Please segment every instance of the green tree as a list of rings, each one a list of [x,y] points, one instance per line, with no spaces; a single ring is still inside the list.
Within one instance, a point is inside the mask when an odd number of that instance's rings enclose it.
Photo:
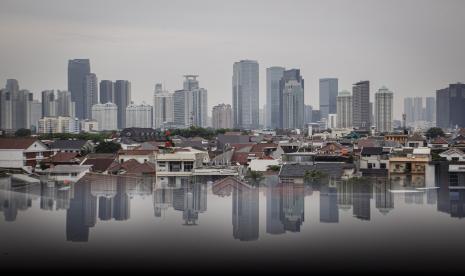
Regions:
[[[327,173],[323,172],[324,171],[314,170],[306,170],[304,174],[304,180],[312,182],[320,180],[326,177],[327,177]]]
[[[16,129],[15,136],[18,137],[27,137],[31,135],[31,130],[29,129],[21,128],[17,130]]]
[[[252,186],[258,186],[260,182],[263,178],[263,173],[262,173],[258,171],[250,170],[250,169],[247,171],[246,178]]]
[[[116,143],[111,141],[109,142],[102,142],[98,144],[95,150],[96,153],[114,153],[121,149],[121,145],[118,143]]]
[[[433,139],[437,137],[441,137],[444,136],[444,133],[442,129],[437,127],[431,127],[433,128],[429,128],[426,133],[426,137],[430,139]]]
[[[277,165],[269,165],[268,168],[268,170],[276,172],[280,171],[281,166]]]

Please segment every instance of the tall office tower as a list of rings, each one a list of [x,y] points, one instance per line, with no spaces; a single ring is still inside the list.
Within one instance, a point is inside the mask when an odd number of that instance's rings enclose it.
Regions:
[[[374,109],[373,102],[370,102],[369,105],[369,114],[370,118],[369,123],[370,121],[370,127],[375,123],[374,114]]]
[[[114,85],[115,93],[115,105],[116,103],[118,109],[117,116],[117,122],[118,129],[121,129],[125,127],[126,123],[126,108],[131,102],[131,85],[129,81],[125,80],[117,80]]]
[[[433,97],[426,97],[425,106],[425,120],[432,123],[434,125],[435,125],[436,119],[436,99]]]
[[[370,130],[370,112],[369,108],[370,102],[370,85],[369,81],[360,81],[360,82],[353,84],[352,93],[352,109],[353,127],[364,130]]]
[[[312,123],[315,123],[320,121],[321,119],[321,115],[320,110],[312,110],[312,116],[311,114]]]
[[[206,89],[202,88],[197,88],[193,90],[192,91],[192,98],[193,96],[192,105],[192,115],[193,119],[192,124],[193,126],[206,127],[207,127],[208,107],[208,94]]]
[[[114,84],[115,83],[110,80],[104,80],[100,81],[100,103],[115,102],[115,97]]]
[[[91,113],[93,117],[93,119],[97,121],[99,126],[99,130],[117,130],[118,128],[117,123],[118,107],[113,103],[106,103],[104,104],[96,104],[92,106],[92,111]]]
[[[352,116],[352,96],[350,92],[346,90],[342,91],[341,91],[337,97],[337,127],[340,128],[351,128],[353,123]]]
[[[422,121],[424,120],[423,115],[423,98],[421,97],[414,97],[413,100],[413,114],[414,122]]]
[[[138,105],[132,104],[127,107],[126,110],[126,127],[152,128],[152,121],[153,115],[152,110],[153,110],[152,106],[142,103],[144,104]]]
[[[284,71],[283,76],[280,82],[281,105],[280,110],[281,115],[282,113],[281,124],[282,129],[296,129],[294,128],[302,129],[304,126],[304,80],[300,74],[300,69],[292,69]]]
[[[338,95],[338,78],[324,78],[319,80],[319,100],[321,115],[322,119],[328,119],[328,114],[334,114],[337,112],[336,99]]]
[[[380,132],[392,132],[393,128],[392,124],[393,118],[393,93],[384,86],[378,90],[375,94],[375,121],[376,129]]]
[[[44,90],[46,91],[42,91],[42,112],[44,117],[52,117],[57,116],[57,103],[54,90]]]
[[[328,130],[329,129],[333,129],[337,128],[337,114],[328,114],[328,119],[326,121]]]
[[[86,106],[85,103],[85,76],[90,73],[90,63],[89,59],[74,59],[68,61],[68,91],[70,91],[72,96],[72,101],[75,101],[76,117],[81,119],[85,119]]]
[[[232,213],[233,235],[234,239],[238,239],[242,241],[248,241],[257,240],[259,237],[259,189],[255,188],[247,188],[241,189],[234,187],[232,193]]]
[[[449,87],[442,89],[436,91],[436,122],[437,126],[445,129],[459,127],[465,127],[465,84],[459,83],[454,84],[450,84]]]
[[[6,84],[5,89],[1,90],[0,97],[0,128],[5,129],[16,130],[22,128],[30,129],[30,119],[31,103],[33,99],[33,94],[27,90],[19,90],[19,85],[17,80],[13,79],[8,79]]]
[[[280,115],[278,111],[280,107],[280,87],[279,83],[286,68],[282,67],[271,67],[266,69],[266,127],[268,128],[275,129],[279,127]]]
[[[98,103],[98,81],[96,76],[94,73],[90,73],[85,76],[84,83],[84,100],[85,104],[84,113],[84,118],[87,119],[91,119],[92,117],[91,110],[92,112],[92,106]]]
[[[193,125],[193,102],[192,91],[186,90],[176,90],[173,95],[173,121],[177,128],[187,128]]]
[[[184,75],[185,79],[183,83],[183,90],[188,90],[193,91],[191,90],[199,89],[199,83],[197,79],[198,75]]]
[[[38,122],[41,117],[42,119],[42,103],[37,100],[33,100],[31,103],[30,118],[31,129],[35,129],[37,132],[38,126]]]
[[[234,63],[233,68],[232,84],[233,96],[232,103],[234,128],[245,129],[253,129],[258,128],[259,120],[259,66],[257,61],[249,60],[243,60]]]
[[[157,84],[155,87],[154,97],[153,116],[153,128],[157,129],[162,127],[165,123],[169,123],[173,122],[173,93],[169,93],[168,91],[164,91],[161,84]]]
[[[413,98],[409,97],[405,97],[407,98],[404,98],[404,113],[406,116],[406,123],[407,125],[411,125],[415,120],[414,118],[413,105]]]
[[[305,110],[305,114],[304,117],[305,115],[304,123],[312,123],[312,119],[313,107],[310,105],[306,105],[304,106]]]
[[[232,118],[232,109],[231,105],[227,104],[220,104],[215,106],[214,106],[212,110],[212,127],[215,129],[230,129],[233,127]]]
[[[75,104],[76,103],[72,102],[72,97],[70,92],[68,91],[62,91],[58,90],[57,93],[57,99],[56,97],[57,105],[57,116],[71,117],[72,118],[76,117],[75,114]]]

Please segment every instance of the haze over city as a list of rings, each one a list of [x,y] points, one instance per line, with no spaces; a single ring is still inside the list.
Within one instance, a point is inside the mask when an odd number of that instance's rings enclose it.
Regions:
[[[305,103],[318,107],[318,78],[334,77],[339,78],[339,90],[351,90],[352,84],[361,80],[370,80],[372,96],[384,84],[394,93],[394,119],[400,119],[403,108],[403,96],[435,96],[436,90],[465,79],[465,39],[463,35],[465,1],[406,1],[168,1],[1,1],[0,6],[0,33],[2,37],[0,48],[0,79],[4,81],[10,78],[18,79],[22,88],[30,90],[39,99],[41,91],[49,89],[67,89],[67,67],[69,59],[90,58],[91,69],[99,79],[122,79],[132,81],[132,101],[152,103],[155,82],[162,82],[170,92],[182,88],[183,74],[197,74],[201,87],[208,89],[209,109],[216,104],[232,102],[231,80],[233,63],[243,59],[257,60],[259,64],[260,82],[260,108],[266,103],[265,71],[267,67],[276,66],[301,69],[301,74],[305,79]]]

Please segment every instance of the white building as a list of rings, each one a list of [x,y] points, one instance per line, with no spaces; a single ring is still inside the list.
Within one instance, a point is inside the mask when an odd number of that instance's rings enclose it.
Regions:
[[[231,105],[227,104],[221,104],[214,106],[212,110],[212,127],[215,129],[222,129],[220,128],[228,129],[232,129],[233,125],[232,118],[232,109]]]
[[[337,105],[337,127],[340,128],[351,128],[352,126],[352,96],[350,92],[346,90],[340,92],[336,99]]]
[[[332,129],[337,128],[337,114],[328,114],[327,127],[328,129]]]
[[[375,123],[377,131],[382,132],[392,132],[393,128],[392,124],[393,118],[393,93],[384,86],[378,90],[375,94]]]
[[[91,171],[92,165],[57,165],[44,171],[48,177],[50,179],[58,181],[67,181],[76,182],[81,178],[87,173]]]
[[[84,132],[94,132],[99,131],[98,123],[96,120],[92,120],[86,119],[81,121],[81,130]]]
[[[154,95],[153,116],[153,128],[157,129],[162,127],[166,123],[173,122],[173,94],[163,90],[161,84],[157,84]]]
[[[156,176],[191,176],[196,168],[201,168],[202,166],[210,161],[207,151],[203,151],[197,150],[189,147],[187,148],[172,148],[165,151],[159,152],[156,156]]]
[[[112,103],[108,102],[110,103],[100,104],[96,104],[92,106],[92,113],[93,119],[97,121],[99,126],[100,131],[109,130],[117,130],[117,119],[118,109],[116,105],[117,104]]]
[[[144,104],[138,105],[132,104],[127,107],[126,110],[126,126],[127,128],[131,127],[150,128],[152,127],[152,123],[153,115],[152,110],[153,110],[152,106],[142,103]]]
[[[65,117],[60,116],[56,117],[44,117],[38,120],[38,128],[37,133],[45,134],[48,133],[80,133],[80,128],[79,119],[77,118]]]
[[[181,128],[186,128],[192,126],[207,127],[208,94],[206,89],[200,88],[197,79],[198,75],[185,75],[185,79],[183,85],[183,89],[175,91],[173,96],[174,124]]]

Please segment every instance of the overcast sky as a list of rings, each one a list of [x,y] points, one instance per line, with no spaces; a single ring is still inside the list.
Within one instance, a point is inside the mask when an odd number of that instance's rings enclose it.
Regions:
[[[251,0],[239,1],[172,1],[52,1],[44,0],[38,1],[0,0],[0,82],[5,83],[7,78],[17,78],[21,88],[32,90],[37,97],[43,89],[67,89],[67,61],[74,58],[90,58],[91,69],[99,79],[126,79],[131,81],[133,100],[137,103],[144,101],[151,104],[155,82],[163,82],[168,90],[181,89],[184,74],[198,74],[201,86],[209,90],[209,107],[223,102],[231,103],[232,94],[231,81],[233,62],[243,59],[258,60],[260,68],[260,105],[265,104],[265,69],[271,66],[283,66],[287,68],[300,68],[306,83],[305,102],[318,108],[318,78],[339,77],[339,90],[348,89],[357,81],[370,79],[372,102],[376,90],[384,84],[395,93],[395,118],[400,118],[403,96],[433,96],[436,90],[452,82],[465,82],[465,1],[426,1],[391,0],[387,1],[362,0],[320,1],[255,1]]]

